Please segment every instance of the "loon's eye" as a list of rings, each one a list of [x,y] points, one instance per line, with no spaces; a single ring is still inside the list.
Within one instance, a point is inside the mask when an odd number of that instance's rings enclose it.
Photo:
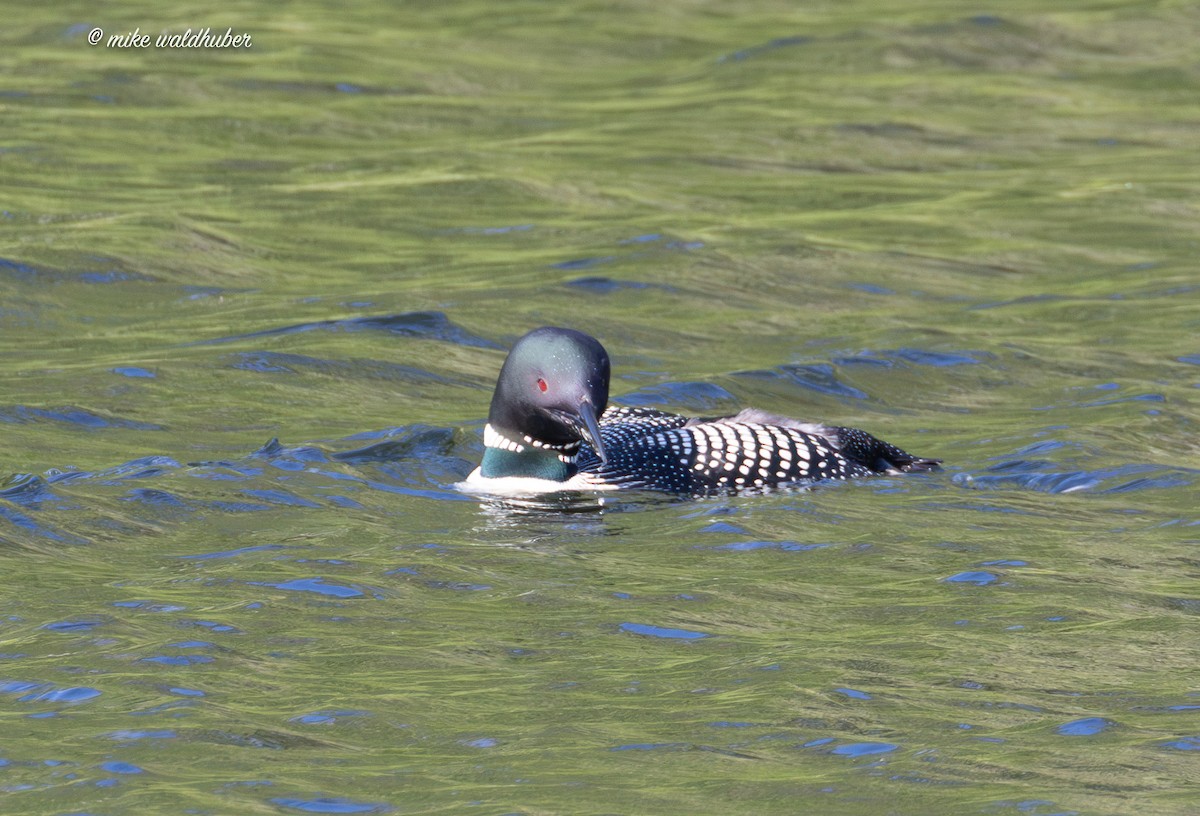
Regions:
[[[537,385],[541,392],[546,392],[548,389],[548,385],[546,381],[541,378],[537,378]]]

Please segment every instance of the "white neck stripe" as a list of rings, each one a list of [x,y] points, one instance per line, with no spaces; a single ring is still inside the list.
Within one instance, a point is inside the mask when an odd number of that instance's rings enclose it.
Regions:
[[[486,447],[520,453],[526,451],[526,445],[512,440],[505,436],[488,423],[484,429],[484,441]],[[562,462],[566,464],[573,464],[576,460],[579,443],[570,443],[566,445],[554,445],[534,440],[528,436],[522,437],[526,443],[535,447],[554,451]]]
[[[486,447],[501,449],[519,453],[525,451],[525,446],[506,437],[494,429],[488,422],[484,429],[484,442]]]

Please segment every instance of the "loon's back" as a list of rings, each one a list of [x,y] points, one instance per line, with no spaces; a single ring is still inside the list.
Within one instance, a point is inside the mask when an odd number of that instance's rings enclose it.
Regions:
[[[577,468],[604,483],[624,487],[660,490],[697,496],[809,484],[824,479],[846,479],[877,474],[930,470],[937,466],[938,460],[918,458],[859,429],[806,423],[754,409],[744,410],[737,415],[707,419],[687,417],[651,409],[614,406],[601,415],[598,428],[608,462],[603,462],[585,442],[578,455]]]

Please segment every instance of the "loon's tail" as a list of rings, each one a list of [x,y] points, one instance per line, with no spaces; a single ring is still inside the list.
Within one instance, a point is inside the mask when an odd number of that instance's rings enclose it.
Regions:
[[[844,427],[829,427],[828,429],[837,440],[841,453],[849,459],[862,465],[878,473],[892,473],[928,471],[937,469],[942,460],[915,456],[862,430]]]

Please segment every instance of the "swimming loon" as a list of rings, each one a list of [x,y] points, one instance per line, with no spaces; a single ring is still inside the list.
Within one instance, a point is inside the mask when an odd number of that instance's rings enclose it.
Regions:
[[[803,486],[814,482],[935,469],[941,460],[915,457],[858,429],[801,422],[754,409],[719,418],[690,418],[653,409],[607,405],[611,363],[603,346],[590,335],[564,328],[541,327],[518,339],[501,368],[484,432],[485,452],[480,466],[468,476],[464,488],[485,492],[530,493],[577,489],[639,488],[698,496]]]

